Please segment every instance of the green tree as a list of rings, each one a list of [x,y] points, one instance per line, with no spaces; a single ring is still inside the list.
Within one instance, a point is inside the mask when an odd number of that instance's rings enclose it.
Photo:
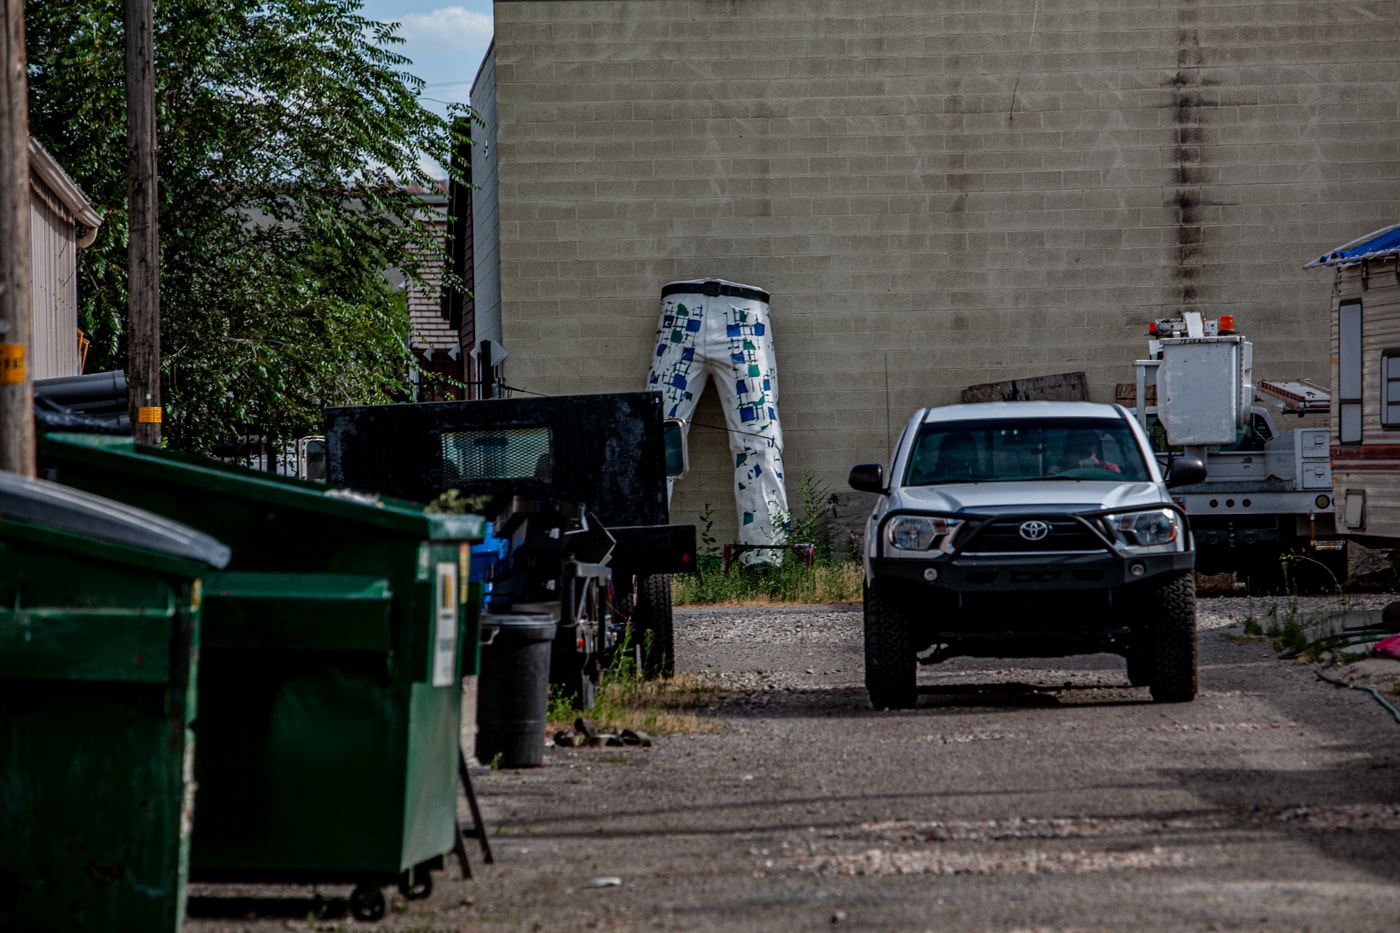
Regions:
[[[422,82],[408,73],[391,26],[364,19],[354,0],[156,0],[154,14],[160,217],[164,437],[171,446],[205,453],[248,432],[282,442],[317,428],[322,406],[389,401],[404,391],[411,362],[406,304],[381,274],[391,266],[422,283],[428,263],[443,256],[441,236],[408,185],[430,190],[437,182],[423,166],[422,155],[449,164],[451,122],[422,106]],[[124,368],[126,306],[126,161],[122,0],[30,0],[26,7],[31,133],[50,150],[106,215],[96,245],[79,253],[80,324],[92,339],[88,371]]]

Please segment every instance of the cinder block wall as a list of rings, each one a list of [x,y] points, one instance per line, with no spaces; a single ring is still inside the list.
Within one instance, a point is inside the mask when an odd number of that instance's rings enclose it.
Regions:
[[[1112,402],[1114,384],[1131,381],[1149,319],[1188,311],[1230,312],[1254,342],[1257,377],[1328,379],[1328,273],[1302,270],[1304,261],[1364,231],[1400,221],[1400,0],[1338,4],[1261,0],[1224,4],[1185,0],[1042,3],[972,0],[923,5],[889,0],[498,0],[495,4],[501,303],[509,382],[535,393],[638,390],[644,383],[663,282],[712,275],[759,286],[772,292],[790,495],[796,507],[802,473],[841,495],[852,463],[885,457],[890,436],[918,405],[953,403],[968,384],[1083,370],[1093,399]],[[693,475],[677,486],[673,515],[686,522],[710,505],[719,542],[734,536],[730,462],[721,432],[699,428],[692,435]],[[696,422],[721,426],[719,409],[707,399]]]

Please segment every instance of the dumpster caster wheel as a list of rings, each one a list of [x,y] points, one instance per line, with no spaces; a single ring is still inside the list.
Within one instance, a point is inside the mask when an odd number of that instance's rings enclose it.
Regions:
[[[415,871],[405,872],[398,882],[398,890],[403,897],[408,900],[420,900],[428,898],[431,894],[433,889],[433,883],[431,873],[425,870],[420,873]]]
[[[383,918],[385,914],[387,905],[383,894],[379,887],[371,884],[362,884],[355,887],[349,896],[349,906],[352,916],[357,920],[367,922],[374,922]]]

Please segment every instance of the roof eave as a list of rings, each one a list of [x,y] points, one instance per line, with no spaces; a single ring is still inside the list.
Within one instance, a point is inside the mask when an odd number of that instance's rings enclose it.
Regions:
[[[29,137],[29,162],[31,170],[42,179],[45,184],[73,215],[77,222],[91,229],[97,228],[102,223],[102,217],[88,198],[48,151],[35,138]]]

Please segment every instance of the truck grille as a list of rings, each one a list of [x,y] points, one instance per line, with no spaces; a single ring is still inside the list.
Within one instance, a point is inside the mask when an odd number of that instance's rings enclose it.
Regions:
[[[1091,551],[1105,550],[1104,542],[1078,521],[1065,517],[1043,518],[1032,516],[1020,516],[1013,519],[997,520],[987,525],[961,546],[962,553],[1037,553]],[[1047,533],[1037,540],[1030,540],[1021,534],[1022,525],[1036,521],[1043,522],[1049,526]]]

